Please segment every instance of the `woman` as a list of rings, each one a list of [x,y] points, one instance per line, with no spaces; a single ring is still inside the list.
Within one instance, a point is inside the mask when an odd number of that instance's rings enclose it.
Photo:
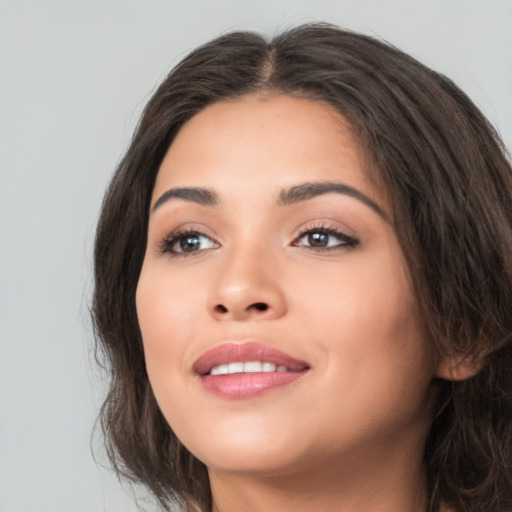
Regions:
[[[112,368],[111,387],[100,416],[110,456],[118,473],[148,486],[165,508],[178,501],[189,510],[214,511],[306,510],[504,512],[512,509],[511,474],[512,172],[497,134],[469,99],[448,80],[383,42],[325,25],[295,28],[269,42],[252,33],[228,34],[192,52],[171,73],[149,101],[132,142],[107,191],[96,236],[93,316],[98,342]]]

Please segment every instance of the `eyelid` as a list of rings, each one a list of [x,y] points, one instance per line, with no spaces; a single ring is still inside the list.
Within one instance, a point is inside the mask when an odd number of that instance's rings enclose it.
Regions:
[[[355,235],[350,235],[344,230],[339,227],[327,222],[319,221],[314,222],[316,223],[308,224],[301,228],[294,237],[292,242],[292,246],[299,247],[310,250],[314,252],[324,252],[346,250],[356,247],[360,242],[359,237]],[[320,233],[325,233],[331,236],[335,236],[342,242],[334,246],[319,247],[300,245],[298,243],[304,236],[315,232]]]
[[[176,228],[164,232],[164,234],[156,239],[156,250],[157,254],[164,254],[171,257],[184,257],[196,255],[203,253],[211,249],[220,247],[220,243],[215,236],[210,233],[211,230],[203,226],[195,224],[185,224],[177,226]],[[187,237],[185,236],[199,236],[207,238],[213,242],[214,247],[187,252],[188,251],[171,251],[171,246],[181,238]]]
[[[312,230],[322,230],[336,232],[348,237],[359,239],[359,233],[354,228],[339,220],[328,217],[324,217],[322,216],[310,221],[302,222],[295,230],[294,238]]]
[[[170,257],[182,257],[197,256],[213,249],[221,247],[218,237],[214,236],[209,228],[201,224],[190,223],[192,224],[183,223],[173,229],[165,231],[164,234],[156,239],[156,253],[160,255],[164,254]],[[352,229],[340,227],[331,220],[327,221],[321,220],[308,223],[297,230],[292,240],[291,245],[299,248],[306,249],[312,252],[332,252],[346,250],[356,247],[360,242],[359,237],[355,234],[348,234],[347,231],[353,233]],[[212,242],[210,247],[187,251],[186,250],[178,251],[172,250],[172,246],[178,242],[180,238],[184,238],[188,236],[195,236],[204,237]],[[298,242],[308,233],[320,232],[338,238],[339,242],[335,245],[325,246],[303,245]]]

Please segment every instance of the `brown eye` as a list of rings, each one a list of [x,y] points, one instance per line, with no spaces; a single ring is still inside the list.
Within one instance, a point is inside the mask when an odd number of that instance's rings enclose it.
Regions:
[[[301,234],[293,244],[295,246],[321,250],[329,250],[346,249],[354,247],[359,244],[358,240],[334,229],[321,228],[316,228],[314,229],[309,229]]]
[[[189,235],[191,236],[186,236],[179,239],[177,244],[179,247],[180,252],[191,252],[200,249],[201,243],[200,239],[198,235]]]
[[[328,233],[320,232],[316,232],[314,233],[310,233],[307,235],[307,239],[309,246],[314,247],[327,247],[329,243],[329,239],[330,235]]]
[[[181,233],[174,234],[164,242],[163,252],[173,255],[183,255],[201,252],[202,251],[213,248],[218,247],[217,243],[207,236],[198,232],[189,232],[179,234]]]

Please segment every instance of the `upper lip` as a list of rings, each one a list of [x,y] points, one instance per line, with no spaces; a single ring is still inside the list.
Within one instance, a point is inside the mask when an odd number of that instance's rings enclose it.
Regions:
[[[297,359],[275,348],[259,342],[251,341],[245,342],[227,342],[216,346],[206,351],[197,359],[193,365],[193,369],[196,374],[203,375],[208,374],[213,367],[222,364],[227,364],[233,362],[238,362],[261,361],[274,363],[277,366],[282,365],[286,366],[289,370],[298,371],[308,369],[309,365],[305,362]]]

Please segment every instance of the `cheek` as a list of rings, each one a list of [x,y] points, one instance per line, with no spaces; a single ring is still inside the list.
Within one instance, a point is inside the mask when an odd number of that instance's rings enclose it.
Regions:
[[[374,398],[386,396],[387,401],[404,401],[404,406],[413,406],[418,397],[427,393],[435,365],[435,349],[428,341],[409,277],[401,256],[390,251],[377,258],[366,261],[362,255],[346,261],[346,265],[327,275],[305,275],[295,296],[304,303],[297,309],[308,312],[306,317],[296,319],[306,339],[316,339],[325,357],[321,361],[325,378],[339,383],[340,388],[353,390],[343,399],[371,403],[375,403]]]
[[[341,265],[322,268],[317,266],[302,271],[302,278],[295,281],[293,294],[294,300],[302,302],[297,308],[311,311],[310,315],[317,325],[332,329],[332,335],[350,330],[351,336],[360,333],[372,346],[388,334],[395,333],[412,326],[419,328],[420,320],[406,267],[401,261],[400,254],[397,258],[392,252],[383,251],[381,257],[365,257],[365,253],[352,255]],[[362,335],[374,331],[374,336]]]
[[[184,283],[182,278],[174,275],[166,269],[143,266],[136,291],[136,308],[143,341],[147,370],[152,384],[155,389],[157,381],[164,381],[173,377],[173,369],[179,369],[183,363],[183,354],[188,346],[187,341],[197,322],[198,307],[203,301],[199,288],[188,280]]]
[[[198,305],[202,302],[197,285],[172,274],[165,264],[161,265],[143,266],[136,291],[136,308],[143,341],[146,368],[150,384],[159,407],[167,421],[174,428],[187,409],[190,381],[183,379],[183,375],[188,375],[190,370],[186,365],[186,355],[191,334],[197,324]]]

